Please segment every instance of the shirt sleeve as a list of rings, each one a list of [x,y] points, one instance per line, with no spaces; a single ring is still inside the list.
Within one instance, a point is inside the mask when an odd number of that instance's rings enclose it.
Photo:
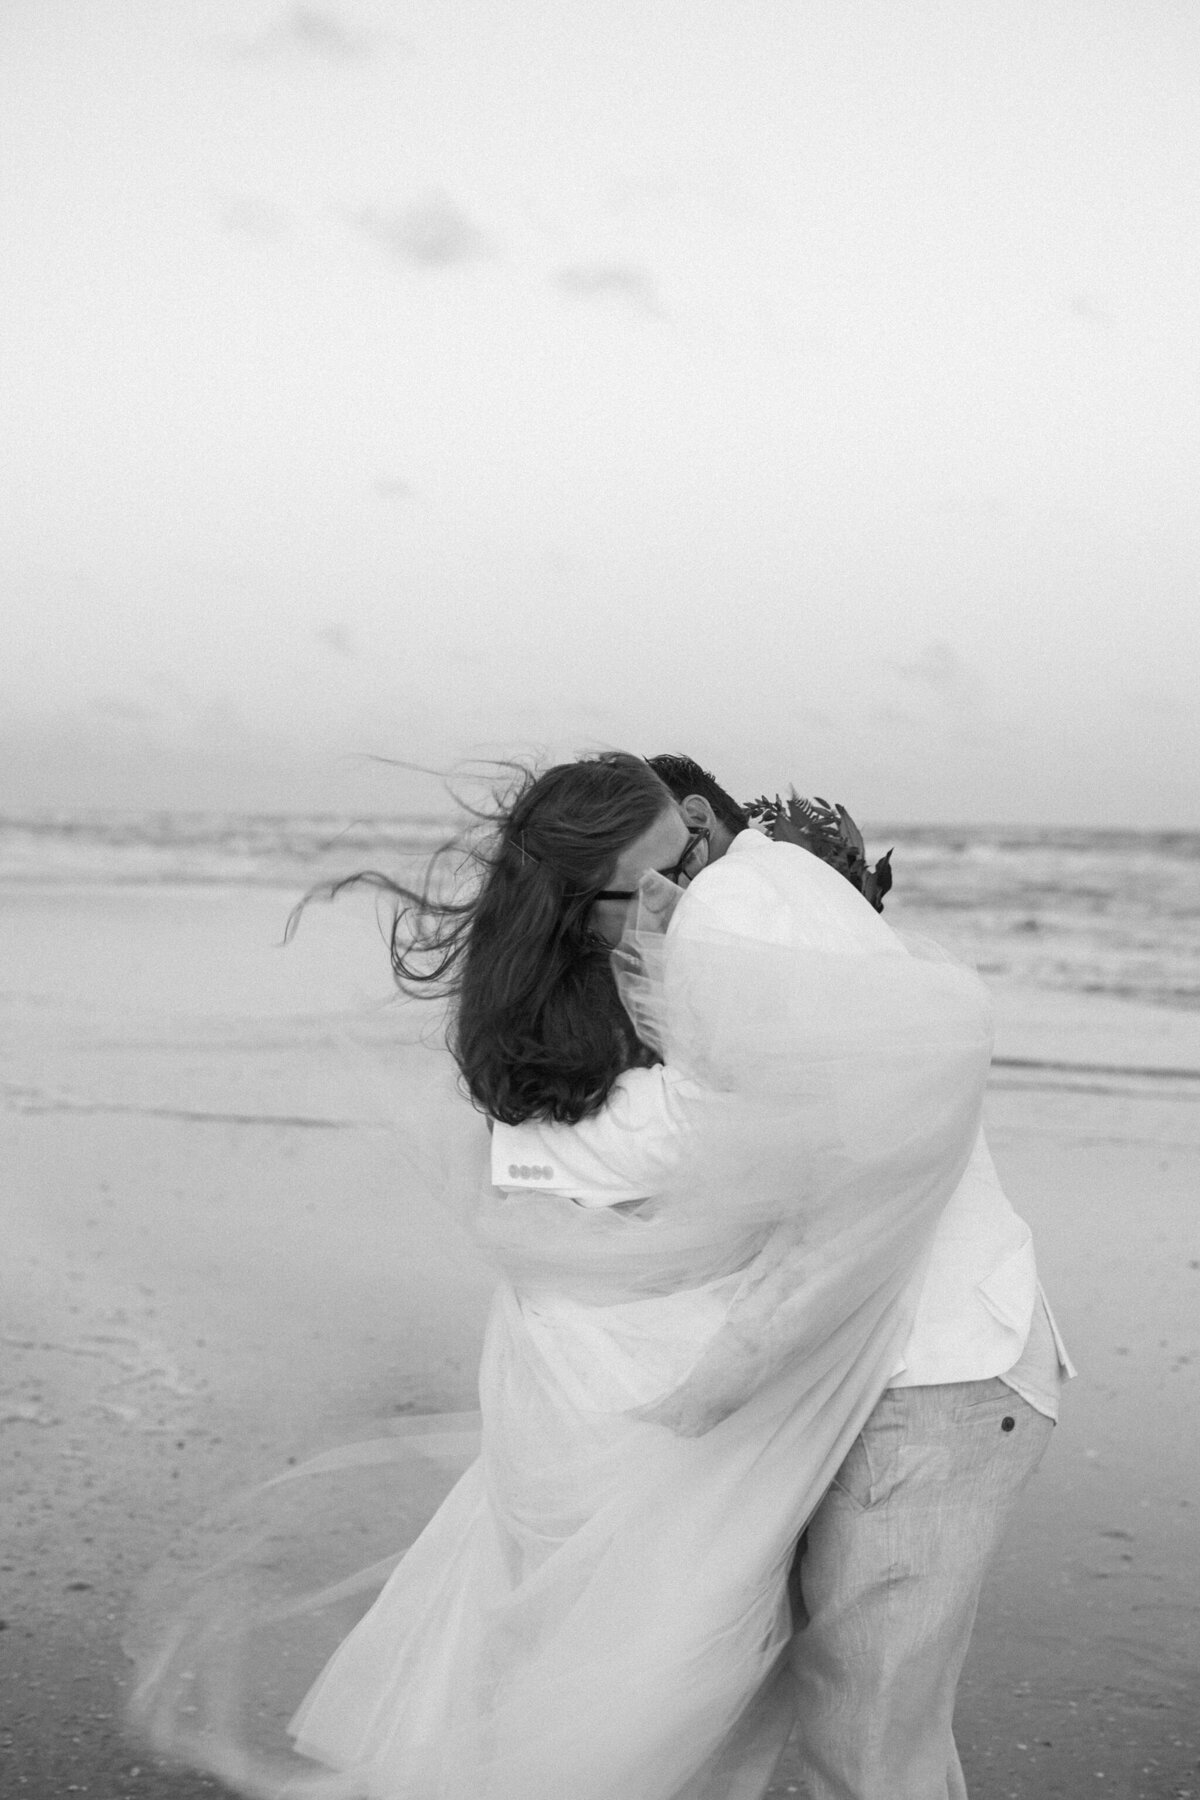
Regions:
[[[503,1189],[531,1189],[566,1196],[585,1206],[606,1206],[642,1199],[658,1189],[675,1162],[683,1130],[686,1101],[700,1092],[693,1082],[661,1066],[626,1070],[618,1079],[602,1111],[572,1124],[533,1120],[515,1126],[496,1121],[491,1137],[492,1184]]]
[[[798,845],[772,842],[753,831],[738,834],[726,856],[704,870],[686,890],[669,929],[691,939],[712,939],[730,935],[770,944],[837,954],[904,954],[902,944],[889,925],[850,881],[820,858]]]

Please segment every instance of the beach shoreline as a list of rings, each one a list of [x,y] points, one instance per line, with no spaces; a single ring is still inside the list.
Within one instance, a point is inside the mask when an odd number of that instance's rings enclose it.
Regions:
[[[121,1717],[131,1673],[120,1642],[129,1603],[151,1566],[217,1502],[322,1447],[384,1433],[399,1416],[473,1406],[475,1361],[490,1282],[418,1194],[403,1138],[420,1116],[437,1119],[428,1028],[393,1006],[373,919],[330,908],[281,960],[276,951],[280,895],[173,891],[116,898],[4,896],[8,946],[0,955],[4,1018],[2,1142],[8,1206],[2,1294],[5,1599],[0,1645],[3,1791],[56,1799],[66,1793],[185,1800],[222,1791],[204,1777],[167,1769],[125,1736]],[[1200,1410],[1200,1107],[1195,1084],[1129,1074],[1132,1067],[1194,1066],[1195,1015],[999,994],[1003,1054],[1038,1066],[998,1068],[986,1103],[990,1141],[1008,1192],[1033,1228],[1042,1277],[1081,1376],[1065,1393],[1062,1422],[988,1582],[960,1695],[957,1728],[973,1800],[1171,1799],[1200,1790],[1200,1727],[1194,1690],[1200,1598],[1194,1418]],[[787,1758],[771,1796],[796,1791]],[[1045,1064],[1094,1065],[1085,1081]]]

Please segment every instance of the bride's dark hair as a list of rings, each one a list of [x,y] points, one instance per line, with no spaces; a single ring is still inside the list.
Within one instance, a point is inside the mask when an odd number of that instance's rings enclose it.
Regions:
[[[369,871],[318,891],[329,899],[350,885],[367,882],[397,896],[389,949],[395,981],[404,993],[450,999],[446,1039],[474,1103],[491,1117],[513,1125],[537,1116],[571,1124],[601,1108],[621,1071],[656,1060],[638,1040],[617,993],[611,967],[611,947],[587,925],[595,894],[609,885],[618,856],[675,803],[669,790],[645,761],[628,753],[610,752],[549,768],[538,776],[526,770],[490,812],[476,811],[481,829],[459,860],[455,885],[461,895],[464,875],[470,888],[465,897],[439,898],[441,857],[435,857],[419,893]]]

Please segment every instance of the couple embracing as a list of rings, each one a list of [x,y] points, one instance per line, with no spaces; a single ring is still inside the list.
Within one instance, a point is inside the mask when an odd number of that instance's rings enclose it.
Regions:
[[[297,1751],[315,1768],[311,1791],[397,1800],[761,1800],[793,1730],[810,1800],[963,1800],[966,1790],[952,1732],[953,1699],[987,1562],[1051,1434],[1067,1360],[1038,1283],[1029,1231],[1004,1197],[979,1127],[991,1043],[988,1001],[976,977],[928,945],[901,940],[851,882],[807,849],[748,828],[745,812],[693,761],[605,753],[530,776],[497,815],[469,891],[446,901],[403,891],[392,955],[400,986],[449,995],[449,1046],[483,1129],[470,1227],[499,1274],[482,1356],[480,1450],[309,1693],[290,1726]]]

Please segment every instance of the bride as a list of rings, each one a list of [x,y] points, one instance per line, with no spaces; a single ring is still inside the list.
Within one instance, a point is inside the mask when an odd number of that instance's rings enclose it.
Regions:
[[[402,890],[392,957],[401,988],[449,996],[449,1047],[477,1116],[454,1202],[498,1278],[481,1361],[479,1451],[328,1663],[289,1725],[301,1774],[280,1775],[214,1754],[207,1762],[250,1792],[355,1795],[394,1800],[759,1800],[793,1725],[787,1573],[797,1538],[889,1378],[910,1322],[904,1299],[973,1147],[991,1045],[986,997],[968,971],[901,941],[842,878],[802,848],[756,838],[730,881],[703,872],[708,847],[647,763],[616,752],[561,765],[523,783],[474,857],[472,886],[446,902]],[[180,1716],[196,1646],[189,1627],[146,1664],[135,1710],[160,1745],[207,1760]]]

